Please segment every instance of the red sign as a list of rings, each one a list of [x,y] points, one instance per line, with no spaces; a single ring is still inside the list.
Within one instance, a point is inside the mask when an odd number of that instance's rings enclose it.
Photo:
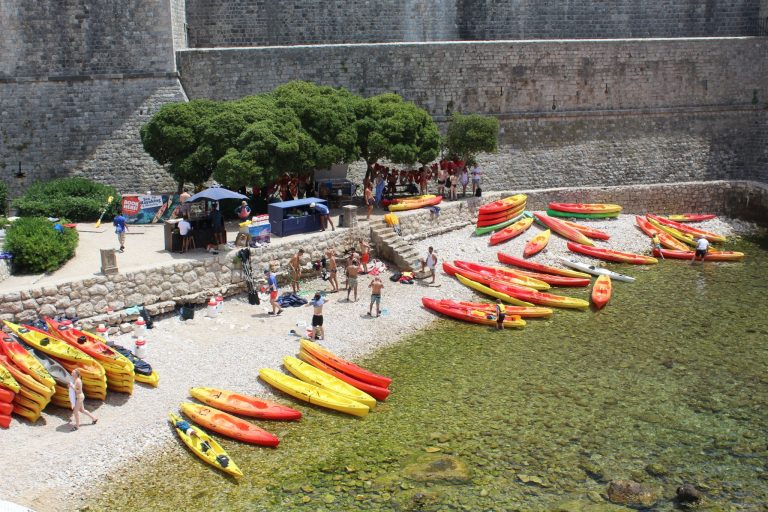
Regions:
[[[122,196],[122,214],[126,216],[133,216],[137,214],[141,211],[141,202],[137,196]]]

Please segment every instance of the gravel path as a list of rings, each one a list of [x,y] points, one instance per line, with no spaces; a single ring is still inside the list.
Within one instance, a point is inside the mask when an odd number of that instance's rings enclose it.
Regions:
[[[87,407],[99,416],[99,424],[91,426],[86,418],[80,430],[74,432],[67,426],[68,412],[51,406],[34,426],[15,419],[10,428],[0,434],[0,452],[5,454],[5,477],[0,488],[0,498],[22,503],[39,511],[71,510],[79,504],[73,490],[85,488],[88,482],[120,470],[120,463],[142,454],[159,452],[170,443],[172,433],[166,424],[167,413],[188,398],[188,388],[195,386],[214,386],[266,397],[271,395],[269,388],[257,379],[258,370],[263,367],[279,368],[282,356],[298,352],[298,338],[289,331],[302,332],[312,317],[311,307],[288,308],[278,318],[267,315],[267,306],[250,306],[243,296],[227,300],[219,318],[207,318],[204,310],[198,311],[194,319],[182,322],[176,316],[156,321],[154,330],[148,331],[147,358],[161,375],[159,388],[150,388],[138,383],[133,396],[111,393],[105,402],[88,401]],[[324,343],[330,350],[353,360],[380,347],[389,345],[431,321],[436,316],[420,306],[420,297],[472,299],[474,293],[439,271],[435,287],[420,281],[413,285],[403,285],[385,280],[382,302],[384,313],[380,318],[367,317],[370,276],[360,276],[358,302],[347,302],[345,292],[328,295],[329,300],[324,309],[327,339]],[[472,226],[416,243],[419,251],[425,253],[428,245],[434,246],[440,260],[462,259],[495,264],[497,250],[521,256],[524,243],[539,227],[535,225],[527,233],[500,246],[488,247],[488,237],[474,237]],[[587,223],[611,233],[611,241],[599,245],[627,251],[648,253],[649,241],[634,225],[634,216],[624,215],[616,219]],[[698,226],[726,235],[749,230],[752,225],[738,221],[715,219]],[[536,257],[536,261],[555,264],[555,255],[568,255],[564,239],[553,235],[546,251]],[[302,282],[302,289],[311,291],[331,289],[327,283],[317,279]],[[642,280],[642,273],[653,271],[653,267],[626,268],[626,272]],[[120,344],[132,346],[130,334],[116,338]]]

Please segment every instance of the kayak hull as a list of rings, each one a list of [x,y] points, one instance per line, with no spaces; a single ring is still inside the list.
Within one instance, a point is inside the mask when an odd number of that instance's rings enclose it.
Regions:
[[[647,219],[641,216],[635,216],[636,223],[641,230],[650,237],[657,235],[659,239],[659,243],[666,248],[676,250],[689,250],[689,246],[673,237],[668,233],[650,223]]]
[[[259,371],[260,378],[280,391],[311,404],[316,405],[359,417],[367,416],[369,407],[356,401],[319,387],[281,373],[269,368],[264,368]]]
[[[244,395],[221,389],[205,387],[190,388],[190,395],[205,404],[223,411],[248,417],[267,420],[282,420],[286,421],[299,420],[302,416],[302,412],[280,404],[255,397]]]
[[[740,261],[744,259],[745,254],[737,251],[708,251],[704,257],[704,261],[726,262],[727,261]],[[695,251],[680,251],[664,249],[660,251],[658,249],[654,249],[654,254],[663,256],[666,259],[671,259],[692,260],[695,254]]]
[[[477,283],[490,287],[492,282],[496,280],[494,277],[479,272],[475,272],[464,268],[459,268],[447,262],[443,262],[443,268],[446,273],[457,278],[463,277]],[[502,297],[497,297],[510,303],[521,306],[533,306],[533,304],[510,294],[506,299]]]
[[[673,221],[680,222],[700,222],[716,218],[716,215],[712,214],[698,214],[686,213],[684,214],[678,214],[668,215],[667,218]]]
[[[511,218],[503,222],[489,226],[476,227],[475,231],[475,235],[479,236],[508,227],[518,221],[522,218],[523,214]]]
[[[582,272],[550,266],[548,265],[527,260],[506,254],[507,253],[497,252],[497,257],[500,262],[521,268],[543,273],[575,278],[589,278],[590,274]]]
[[[300,339],[301,348],[318,359],[331,366],[359,380],[381,387],[387,387],[393,382],[391,378],[372,372],[333,354],[328,350],[316,343],[306,339]]]
[[[499,214],[497,214],[486,216],[479,215],[476,224],[477,227],[485,227],[495,225],[517,216],[521,214],[525,208],[525,204],[519,207]]]
[[[209,406],[186,402],[180,405],[181,412],[199,425],[220,434],[245,443],[271,447],[277,447],[280,439],[265,430],[258,427],[247,421]]]
[[[529,229],[533,222],[533,218],[525,217],[512,224],[512,225],[497,232],[492,234],[489,241],[489,245],[496,245],[507,241],[518,236]]]
[[[549,209],[546,212],[548,216],[555,217],[567,218],[590,219],[597,219],[614,218],[618,217],[620,212],[608,213],[579,213],[565,212]]]
[[[584,272],[597,276],[602,275],[606,275],[616,281],[631,282],[635,282],[635,278],[633,277],[618,273],[601,267],[563,257],[557,258],[565,265],[578,270]]]
[[[194,454],[207,463],[226,473],[238,478],[244,475],[236,464],[229,457],[227,453],[214,439],[209,437],[203,430],[193,425],[189,426],[195,431],[196,435],[191,436],[179,429],[176,424],[182,420],[181,417],[173,413],[169,413],[169,420],[174,429],[182,441]]]
[[[479,206],[480,207],[478,211],[481,215],[501,212],[514,209],[525,205],[527,198],[527,194],[518,194]]]
[[[564,212],[574,213],[593,214],[616,213],[621,212],[622,208],[621,206],[616,204],[594,203],[569,203],[551,202],[547,205],[549,209]]]
[[[689,234],[698,238],[700,236],[704,236],[708,241],[716,243],[721,242],[725,242],[726,238],[723,236],[718,234],[703,230],[659,216],[648,214],[647,218],[655,220],[661,224],[674,228],[683,233]]]
[[[425,307],[449,317],[466,322],[490,326],[496,326],[497,322],[495,318],[495,307],[493,312],[475,309],[458,305],[447,305],[437,300],[425,297],[423,297],[422,302]],[[525,321],[516,315],[512,315],[506,314],[503,324],[506,327],[516,328],[525,326]]]
[[[582,299],[552,294],[529,289],[523,287],[506,285],[494,282],[489,285],[492,289],[531,303],[547,307],[552,307],[572,309],[588,309],[589,303]]]
[[[369,407],[369,409],[374,409],[376,405],[376,401],[373,397],[340,379],[317,368],[306,362],[291,356],[285,356],[283,359],[283,364],[294,376],[303,381],[346,397],[361,403]]]
[[[437,205],[442,201],[442,196],[436,196],[431,198],[427,198],[410,201],[402,201],[395,204],[390,204],[388,208],[390,212],[404,211]]]
[[[536,306],[530,306],[528,307],[522,306],[506,305],[507,314],[519,316],[522,318],[548,318],[552,316],[554,312],[551,308]],[[495,303],[488,303],[464,301],[458,301],[450,299],[439,299],[438,302],[450,307],[466,307],[491,313],[495,312]]]
[[[540,213],[534,213],[537,220],[553,231],[567,239],[588,246],[592,246],[593,242],[581,232],[575,229],[570,227],[560,220]]]
[[[453,266],[460,269],[465,269],[470,271],[483,273],[487,275],[491,278],[496,278],[504,280],[511,280],[513,284],[517,284],[539,290],[545,290],[550,288],[549,284],[545,282],[532,277],[526,276],[519,272],[501,267],[496,267],[458,260],[454,260]]]
[[[568,241],[567,246],[570,251],[580,254],[600,259],[607,261],[640,265],[651,264],[659,263],[657,259],[653,257],[638,254],[619,251],[605,248],[590,247]]]
[[[599,275],[596,279],[591,292],[592,303],[596,309],[602,309],[607,304],[611,297],[612,293],[612,285],[610,277],[606,275]]]
[[[310,354],[303,350],[299,350],[299,358],[317,368],[338,378],[367,393],[379,401],[384,401],[389,396],[390,392],[388,388],[373,385],[355,378],[340,371],[324,363]]]
[[[523,253],[525,258],[529,258],[541,252],[547,245],[551,235],[551,229],[547,229],[537,234],[530,240],[526,242]]]

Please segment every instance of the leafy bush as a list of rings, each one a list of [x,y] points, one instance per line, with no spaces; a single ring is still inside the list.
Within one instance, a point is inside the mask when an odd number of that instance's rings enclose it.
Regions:
[[[8,192],[8,186],[4,181],[0,181],[0,215],[6,215],[6,203]]]
[[[4,249],[13,254],[13,262],[16,272],[31,273],[50,272],[59,268],[69,259],[74,256],[79,237],[75,229],[66,229],[61,233],[54,229],[53,224],[45,218],[34,218],[26,217],[15,220],[7,229]]]
[[[106,204],[109,195],[114,198],[107,212],[106,218],[110,218],[116,214],[120,198],[117,192],[113,187],[82,178],[65,178],[42,182],[36,182],[19,198],[13,202],[21,217],[53,217],[66,218],[75,222],[90,221],[96,221],[99,217]]]

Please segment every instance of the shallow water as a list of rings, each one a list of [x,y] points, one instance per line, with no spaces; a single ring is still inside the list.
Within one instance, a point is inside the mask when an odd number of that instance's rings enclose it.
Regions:
[[[181,444],[171,453],[151,460],[149,468],[111,483],[88,510],[134,510],[140,502],[156,510],[554,510],[609,510],[598,505],[610,479],[628,478],[654,485],[662,496],[653,510],[671,510],[675,487],[686,481],[704,488],[710,510],[761,510],[768,501],[768,451],[766,447],[768,392],[768,307],[764,296],[768,289],[768,239],[741,240],[729,247],[749,254],[744,263],[692,265],[668,261],[654,267],[615,267],[638,278],[635,284],[615,283],[613,300],[600,312],[557,311],[551,320],[530,320],[526,329],[505,332],[444,320],[363,362],[365,366],[394,377],[391,397],[363,420],[297,404],[285,397],[306,415],[298,424],[258,422],[281,438],[279,449],[265,449],[218,438],[247,475],[238,483],[194,458]],[[446,455],[450,458],[432,469],[466,463],[467,475],[436,472],[433,480],[418,480],[418,468]],[[568,290],[568,295],[586,297],[586,290]]]

